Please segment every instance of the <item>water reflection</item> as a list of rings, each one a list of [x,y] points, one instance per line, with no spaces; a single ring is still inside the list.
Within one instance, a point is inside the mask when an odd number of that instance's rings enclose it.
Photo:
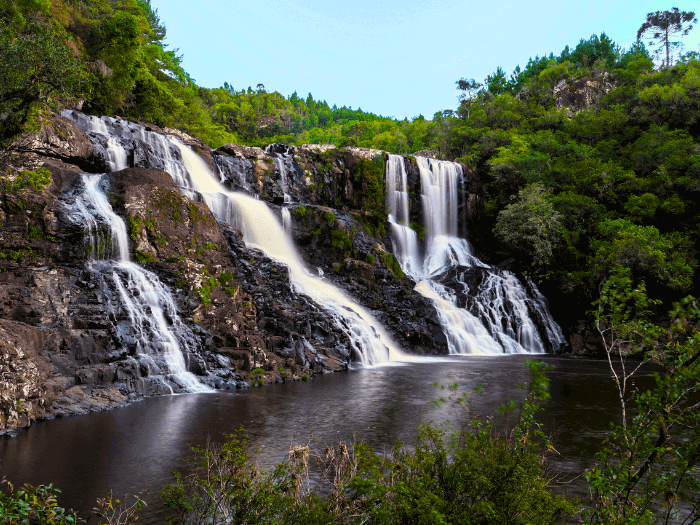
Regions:
[[[218,441],[243,425],[250,437],[250,445],[263,451],[255,457],[264,468],[284,459],[290,443],[312,440],[316,447],[339,441],[364,440],[377,450],[387,450],[399,440],[410,441],[418,425],[431,420],[439,424],[454,417],[450,410],[436,410],[429,401],[445,394],[432,383],[456,382],[467,392],[481,385],[485,391],[473,397],[473,408],[482,415],[494,412],[504,401],[520,398],[519,385],[527,379],[526,356],[444,358],[397,367],[354,370],[348,373],[327,375],[307,383],[272,385],[244,392],[180,395],[149,399],[124,408],[100,413],[38,423],[15,438],[0,440],[1,474],[15,483],[53,483],[64,491],[60,503],[88,513],[96,499],[112,489],[120,495],[150,488],[149,507],[140,522],[151,523],[162,521],[155,494],[168,482],[189,452],[189,445],[204,445],[208,438]],[[544,357],[557,367],[550,373],[552,397],[542,418],[548,430],[558,432],[557,449],[564,454],[560,465],[577,471],[591,464],[593,454],[616,411],[616,393],[608,375],[606,363]]]

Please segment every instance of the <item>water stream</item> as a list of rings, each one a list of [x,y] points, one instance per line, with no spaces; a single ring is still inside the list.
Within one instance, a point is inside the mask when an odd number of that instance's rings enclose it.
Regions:
[[[142,371],[142,392],[200,392],[210,390],[197,380],[195,375],[187,371],[185,357],[193,348],[194,335],[180,319],[173,299],[168,288],[162,284],[157,275],[130,261],[126,226],[122,218],[115,213],[101,187],[104,176],[83,174],[81,187],[63,198],[62,204],[69,218],[84,228],[90,256],[87,266],[91,272],[97,276],[108,302],[107,307],[116,325],[118,335],[125,347],[132,349],[128,362]]]
[[[511,272],[491,268],[475,257],[467,240],[458,237],[458,225],[459,185],[463,177],[461,167],[455,163],[417,157],[422,193],[423,227],[426,235],[425,252],[421,253],[417,232],[409,226],[409,197],[404,158],[396,155],[389,155],[386,174],[387,200],[394,252],[403,270],[417,281],[416,291],[431,299],[437,308],[442,327],[447,337],[450,354],[544,353],[548,344],[556,347],[565,341],[561,330],[551,317],[543,297],[530,281],[526,289]],[[479,283],[475,286],[469,287],[468,275]],[[540,330],[533,320],[534,315],[539,322]]]
[[[373,366],[407,358],[379,322],[364,308],[343,292],[306,267],[292,240],[266,203],[243,193],[229,191],[214,174],[200,156],[176,137],[148,131],[138,124],[106,117],[99,118],[69,111],[63,114],[74,119],[80,128],[85,132],[105,160],[115,156],[130,159],[130,165],[164,170],[172,175],[175,182],[188,196],[202,200],[219,218],[242,232],[246,243],[256,246],[269,257],[288,266],[291,285],[297,292],[308,296],[328,313],[337,327],[345,333],[352,348],[353,359],[363,366]],[[246,185],[246,165],[230,157],[222,164],[216,164],[220,172],[222,165],[234,172],[242,188]],[[276,161],[283,179],[283,187],[286,196],[286,176],[291,160],[288,150],[277,153]],[[111,136],[124,140],[110,140]]]
[[[184,165],[190,174],[192,184],[185,189],[197,192],[212,211],[226,222],[241,231],[246,242],[259,248],[269,257],[288,266],[292,287],[299,293],[305,294],[326,310],[339,328],[345,332],[353,348],[355,360],[365,366],[382,364],[405,357],[391,337],[369,312],[336,287],[324,280],[306,267],[293,242],[268,206],[264,202],[240,193],[227,191],[216,179],[199,155],[175,138],[170,138],[180,149]]]

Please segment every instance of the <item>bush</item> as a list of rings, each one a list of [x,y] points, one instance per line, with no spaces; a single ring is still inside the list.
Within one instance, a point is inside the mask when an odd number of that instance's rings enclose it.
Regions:
[[[327,447],[324,453],[315,458],[320,471],[318,482],[312,491],[309,480],[309,445],[290,446],[287,460],[270,471],[259,471],[246,453],[246,438],[242,429],[228,437],[224,444],[193,448],[193,457],[188,460],[190,474],[175,473],[176,482],[165,487],[161,495],[164,506],[174,512],[171,523],[290,523],[359,523],[386,524],[422,523],[501,524],[553,524],[578,511],[576,503],[551,493],[544,458],[551,446],[533,417],[549,395],[544,363],[529,363],[532,380],[524,386],[525,400],[519,405],[512,403],[501,410],[508,414],[517,414],[514,427],[497,432],[492,419],[480,420],[470,411],[467,396],[458,393],[456,384],[450,387],[450,398],[436,401],[438,406],[448,403],[465,411],[464,424],[456,430],[442,429],[427,425],[420,429],[413,447],[396,446],[390,454],[376,454],[363,444],[348,446],[342,443]]]
[[[74,511],[65,509],[58,506],[57,497],[61,492],[51,484],[34,487],[28,484],[14,493],[12,484],[3,479],[2,484],[7,484],[8,492],[0,492],[0,521],[6,525],[30,524],[35,525],[72,525],[82,522]]]
[[[533,263],[537,266],[547,266],[553,258],[554,252],[561,240],[561,217],[549,200],[549,193],[539,182],[528,186],[519,192],[517,199],[500,212],[494,231],[497,237],[505,243],[509,248],[526,253],[532,257]]]
[[[40,167],[34,171],[25,169],[11,180],[6,177],[2,177],[3,191],[8,193],[12,193],[21,191],[30,188],[35,192],[42,192],[52,181],[51,174],[46,168]]]

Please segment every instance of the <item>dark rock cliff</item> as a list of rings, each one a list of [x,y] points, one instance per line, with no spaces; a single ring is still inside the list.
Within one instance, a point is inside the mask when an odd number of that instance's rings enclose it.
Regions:
[[[58,116],[36,135],[24,140],[5,169],[5,182],[18,178],[24,169],[48,168],[51,182],[42,189],[30,187],[9,191],[6,183],[0,201],[0,432],[27,425],[34,419],[82,413],[118,406],[146,396],[168,393],[161,384],[148,382],[148,371],[134,364],[134,346],[124,334],[127,315],[106,308],[113,290],[89,268],[84,229],[71,222],[64,197],[80,190],[82,173],[102,173],[110,166],[106,147],[79,129],[71,119]],[[293,289],[286,267],[242,242],[241,232],[218,221],[206,205],[187,197],[174,182],[144,142],[121,137],[131,168],[106,174],[103,183],[113,209],[127,223],[130,257],[155,273],[169,289],[193,343],[184,356],[187,368],[204,384],[221,389],[245,387],[255,383],[296,380],[308,375],[345,370],[354,358],[351,342],[317,302]],[[295,147],[273,145],[266,149],[230,145],[214,150],[184,133],[142,124],[149,131],[175,135],[195,150],[228,188],[256,195],[280,215],[288,212],[290,232],[307,264],[372,312],[402,347],[423,354],[447,354],[447,341],[432,302],[413,290],[416,283],[402,273],[392,254],[385,205],[384,170],[385,154],[376,150],[311,145]],[[468,173],[460,190],[460,233],[467,234],[470,221],[477,220],[482,208],[480,180]],[[411,223],[422,224],[420,174],[415,158],[404,158],[408,180]]]

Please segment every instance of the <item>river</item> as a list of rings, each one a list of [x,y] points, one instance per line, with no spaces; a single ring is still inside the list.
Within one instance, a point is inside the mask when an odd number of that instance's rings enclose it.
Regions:
[[[516,356],[435,358],[403,365],[363,368],[316,378],[309,381],[269,385],[244,391],[176,395],[152,398],[110,411],[39,422],[13,438],[0,439],[0,474],[18,486],[28,481],[34,485],[53,483],[63,491],[58,502],[87,516],[98,498],[106,495],[111,488],[117,496],[149,488],[148,507],[142,511],[139,523],[162,523],[164,512],[158,508],[157,494],[189,453],[189,445],[203,445],[207,440],[222,441],[223,435],[244,426],[250,437],[250,445],[262,451],[254,456],[263,468],[283,460],[290,444],[309,441],[316,447],[339,441],[365,440],[377,451],[390,449],[399,439],[409,443],[419,425],[430,420],[439,423],[455,420],[450,409],[436,409],[429,401],[445,393],[433,384],[458,383],[461,390],[473,392],[478,385],[485,389],[472,397],[475,410],[484,415],[494,412],[503,402],[521,397],[519,385],[527,379],[526,356]],[[606,362],[560,358],[549,355],[536,357],[554,366],[549,372],[551,397],[540,417],[561,455],[557,462],[565,481],[592,464],[595,450],[619,411],[616,394]],[[556,489],[585,496],[585,481],[579,479],[570,484],[562,484]]]

